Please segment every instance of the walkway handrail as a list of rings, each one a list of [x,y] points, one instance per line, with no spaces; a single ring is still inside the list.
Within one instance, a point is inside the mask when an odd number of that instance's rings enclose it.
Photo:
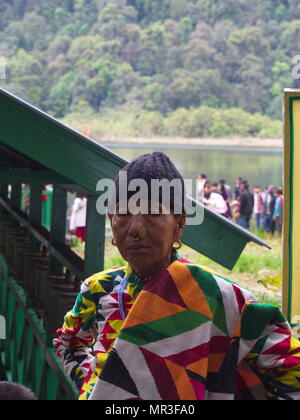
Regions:
[[[50,254],[54,256],[60,263],[66,267],[77,277],[83,281],[84,275],[84,260],[75,253],[67,246],[62,243],[59,243],[54,240],[50,240],[50,234],[48,230],[43,227],[39,225],[34,225],[29,222],[27,215],[20,210],[12,208],[9,200],[0,198],[0,208],[1,206],[17,221],[25,228],[35,237],[37,241],[47,248]]]
[[[53,347],[47,345],[46,333],[35,314],[29,305],[22,288],[18,285],[12,275],[9,273],[7,265],[2,255],[0,255],[0,312],[5,314],[6,322],[6,339],[0,342],[0,353],[4,359],[5,366],[8,371],[7,375],[9,380],[19,383],[24,383],[31,388],[38,398],[42,400],[73,399],[77,398],[78,392],[72,383],[65,375],[61,364],[54,351]]]

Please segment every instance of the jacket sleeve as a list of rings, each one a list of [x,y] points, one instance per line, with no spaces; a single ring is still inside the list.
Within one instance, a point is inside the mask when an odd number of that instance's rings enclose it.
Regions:
[[[280,217],[281,213],[281,202],[280,198],[277,198],[275,205],[275,207],[273,217],[274,218]]]
[[[292,336],[292,332],[284,317],[278,309],[269,305],[263,305],[255,303],[251,305],[251,313],[246,316],[243,335],[249,340],[253,339],[254,335],[258,335],[258,331],[254,331],[259,323],[258,320],[264,318],[265,327],[263,331],[259,333],[259,337],[251,351],[245,357],[245,359],[259,379],[265,390],[265,395],[267,399],[274,400],[300,400],[300,342]],[[249,323],[252,318],[252,331]]]
[[[245,204],[246,206],[245,198],[245,194],[242,193],[240,196],[240,213],[244,214],[245,210]]]
[[[78,389],[81,389],[84,380],[88,373],[95,358],[92,350],[97,334],[97,330],[95,322],[96,306],[89,288],[90,284],[89,279],[82,284],[81,291],[76,300],[74,307],[65,317],[63,327],[57,331],[58,336],[54,341],[57,356],[61,359],[66,373],[75,384]]]

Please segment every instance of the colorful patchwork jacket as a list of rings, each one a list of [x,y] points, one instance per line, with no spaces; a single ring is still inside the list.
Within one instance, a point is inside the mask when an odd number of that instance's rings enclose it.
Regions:
[[[146,400],[174,400],[291,399],[300,399],[300,342],[293,337],[289,326],[279,309],[272,306],[259,304],[250,293],[208,269],[185,261],[176,254],[170,266],[151,279],[143,282],[132,272],[129,266],[109,270],[95,275],[84,282],[74,307],[66,316],[63,328],[58,331],[58,338],[54,340],[57,354],[61,359],[66,371],[80,391],[80,399],[113,400],[141,399]],[[123,310],[126,317],[124,322],[122,315]]]

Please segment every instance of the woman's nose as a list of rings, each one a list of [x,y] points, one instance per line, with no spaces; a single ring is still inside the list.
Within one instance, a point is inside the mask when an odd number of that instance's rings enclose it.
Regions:
[[[128,230],[128,234],[131,236],[136,236],[140,232],[146,228],[144,220],[143,215],[139,214],[135,215],[132,215],[130,219],[130,225]]]

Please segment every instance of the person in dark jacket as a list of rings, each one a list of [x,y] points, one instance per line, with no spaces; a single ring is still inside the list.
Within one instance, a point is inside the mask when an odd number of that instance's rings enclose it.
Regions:
[[[273,236],[275,232],[275,223],[273,219],[273,215],[275,210],[276,199],[277,201],[276,189],[275,187],[271,185],[271,186],[267,187],[265,192],[264,195],[264,200],[263,221],[264,231]]]
[[[237,220],[238,224],[246,229],[250,230],[250,221],[253,213],[254,205],[254,197],[252,193],[250,192],[249,187],[247,181],[243,181],[241,184],[240,195],[239,202],[240,200],[240,205],[239,216]]]
[[[243,178],[239,177],[236,182],[236,185],[234,191],[234,200],[238,200],[240,197],[241,191],[241,187],[243,180]]]
[[[274,236],[276,229],[276,223],[274,219],[275,208],[276,206],[277,196],[276,189],[274,189],[274,193],[272,197],[270,205],[271,217],[271,235]]]

